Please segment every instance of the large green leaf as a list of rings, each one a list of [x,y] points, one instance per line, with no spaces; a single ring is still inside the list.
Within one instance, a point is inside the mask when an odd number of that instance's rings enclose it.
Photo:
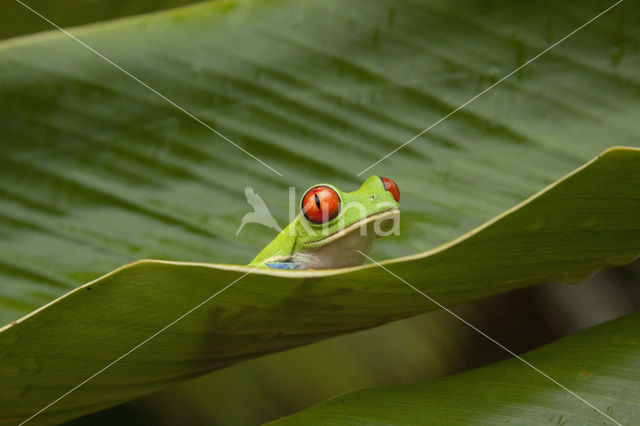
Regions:
[[[502,362],[439,380],[424,383],[358,391],[344,395],[270,424],[279,425],[335,425],[364,425],[473,424],[482,425],[515,424],[594,425],[614,423],[579,399],[520,361],[513,358]],[[640,415],[640,373],[640,311],[575,334],[523,355],[524,359],[621,424],[627,425],[636,424]]]
[[[48,0],[24,0],[23,3],[37,11],[58,25],[63,27],[110,19],[179,6],[197,1],[198,0],[129,0],[125,2],[117,0],[66,0],[62,3]],[[0,39],[51,29],[51,24],[40,18],[16,1],[5,1],[0,4]]]
[[[436,308],[416,292],[375,265],[325,271],[287,271],[255,270],[240,266],[153,261],[141,261],[126,266],[85,285],[2,330],[0,340],[4,386],[0,390],[0,411],[5,422],[15,422],[30,416],[114,360],[119,362],[35,418],[42,421],[62,420],[130,399],[185,379],[253,357],[402,318]],[[619,149],[612,149],[542,193],[475,230],[435,250],[385,262],[388,268],[443,304],[452,305],[483,296],[546,281],[576,282],[603,266],[630,262],[640,250],[640,149]],[[119,357],[149,338],[153,338],[121,361]],[[175,324],[171,324],[185,312],[190,313]]]
[[[297,185],[299,194],[308,185],[327,180],[349,191],[363,180],[355,175],[364,168],[602,10],[604,5],[561,2],[435,1],[389,1],[286,0],[268,1],[217,2],[75,30],[74,34],[114,61],[285,174],[282,179],[60,32],[6,41],[0,45],[0,197],[0,322],[12,321],[71,289],[128,262],[143,258],[244,264],[275,235],[270,230],[252,224],[235,237],[241,217],[248,211],[242,189],[253,184],[283,226],[288,215],[286,186]],[[638,94],[638,3],[625,2],[370,171],[398,181],[402,192],[402,235],[373,248],[376,259],[411,254],[437,246],[469,230],[520,201],[612,145],[637,145],[640,130]]]

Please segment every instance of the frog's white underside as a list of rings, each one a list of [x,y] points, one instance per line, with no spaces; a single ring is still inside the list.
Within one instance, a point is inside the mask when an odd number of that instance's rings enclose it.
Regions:
[[[324,269],[339,268],[359,265],[363,263],[365,258],[361,253],[368,253],[377,237],[376,230],[387,233],[398,225],[399,210],[394,210],[378,213],[361,220],[322,240],[318,247],[306,249],[293,254],[289,260],[300,264],[301,269]]]

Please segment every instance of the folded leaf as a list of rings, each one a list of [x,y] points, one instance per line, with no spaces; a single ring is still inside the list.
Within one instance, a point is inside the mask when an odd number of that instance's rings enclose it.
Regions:
[[[149,341],[38,416],[43,421],[61,421],[139,396],[166,386],[253,357],[380,324],[435,309],[435,305],[376,265],[324,271],[289,271],[253,270],[240,266],[144,260],[130,264],[77,289],[0,331],[1,380],[0,409],[4,423],[17,422],[31,415],[150,337]],[[384,262],[386,267],[443,304],[450,305],[528,285],[548,281],[577,282],[601,267],[629,262],[640,253],[640,149],[618,148],[612,149],[545,190],[475,230],[435,250]]]

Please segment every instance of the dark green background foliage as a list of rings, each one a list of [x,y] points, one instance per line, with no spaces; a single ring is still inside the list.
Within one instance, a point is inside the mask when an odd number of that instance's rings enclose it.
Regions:
[[[311,184],[325,180],[352,191],[362,180],[357,173],[612,4],[604,1],[576,2],[437,1],[394,1],[282,0],[215,2],[73,30],[76,36],[285,174],[280,178],[60,32],[3,41],[0,48],[0,321],[4,324],[127,262],[143,258],[245,264],[275,233],[253,224],[235,236],[241,217],[249,210],[242,189],[251,184],[265,200],[282,226],[288,219],[288,185],[296,186],[298,196]],[[401,186],[403,210],[401,236],[378,242],[371,256],[380,259],[421,252],[449,241],[520,202],[613,145],[639,146],[640,5],[628,0],[615,9],[368,172],[391,177]],[[248,362],[120,408],[125,418],[170,423],[189,413],[191,421],[245,424],[274,419],[346,390],[385,384],[418,381],[481,365],[504,356],[441,311],[422,317]],[[459,308],[467,317],[518,352],[639,307],[637,267],[598,276],[583,288],[561,288],[549,285]],[[102,1],[26,2],[62,26],[99,21],[189,2]],[[48,25],[15,2],[0,4],[0,38],[46,29]]]

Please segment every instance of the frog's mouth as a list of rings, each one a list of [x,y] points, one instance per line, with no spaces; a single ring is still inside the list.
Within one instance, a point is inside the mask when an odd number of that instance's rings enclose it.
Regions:
[[[395,231],[400,213],[400,209],[393,209],[371,215],[327,237],[306,245],[299,251],[295,253],[290,260],[298,265],[299,269],[321,269],[346,267],[362,264],[365,259],[362,253],[368,253],[377,237],[388,235]]]
[[[396,208],[371,215],[346,227],[331,235],[313,242],[305,245],[305,248],[313,248],[326,245],[341,239],[361,229],[361,237],[365,238],[369,238],[373,241],[378,236],[383,236],[390,235],[395,229],[399,222],[398,221],[400,213],[399,209]]]

